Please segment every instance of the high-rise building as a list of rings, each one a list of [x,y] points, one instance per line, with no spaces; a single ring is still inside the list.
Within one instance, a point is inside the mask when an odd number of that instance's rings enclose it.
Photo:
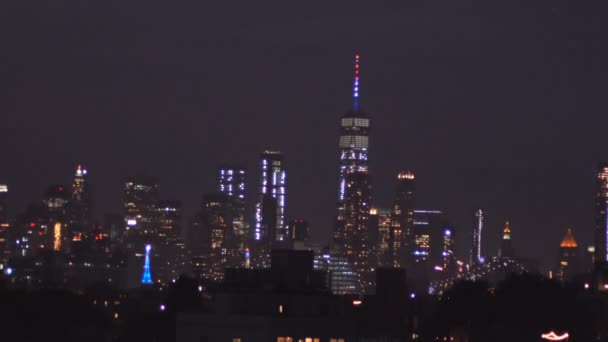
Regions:
[[[8,192],[8,186],[4,184],[0,184],[0,272],[4,269],[8,262],[10,257],[11,251],[11,241],[10,226],[8,216],[8,206],[7,202]]]
[[[359,293],[359,279],[358,275],[355,271],[350,259],[341,254],[329,251],[325,251],[322,253],[314,255],[314,269],[328,272],[328,281],[330,290],[335,294],[339,295],[354,294]]]
[[[369,261],[372,254],[372,248],[369,235],[371,200],[371,180],[368,172],[355,172],[347,174],[346,181],[346,188],[344,204],[344,212],[335,235],[334,246],[346,256],[351,261],[359,278],[359,290],[362,292],[370,291],[373,287],[375,266]]]
[[[578,249],[578,245],[572,233],[572,230],[569,228],[560,245],[559,256],[557,268],[556,277],[562,281],[571,280],[573,276],[580,272],[580,257]]]
[[[389,242],[391,222],[391,210],[386,208],[372,208],[370,211],[370,240],[374,246],[380,265],[385,266],[392,265],[392,263],[389,259]]]
[[[228,262],[230,267],[235,267],[244,266],[244,258],[243,258],[248,241],[251,237],[249,234],[249,226],[246,219],[246,203],[245,199],[246,193],[246,174],[245,170],[242,166],[225,164],[219,167],[218,174],[218,191],[227,196],[227,200],[231,200],[231,207],[233,211],[231,215],[230,229],[232,230],[230,235],[232,240],[227,242],[228,253],[230,257]]]
[[[230,241],[234,241],[232,225],[232,215],[234,211],[232,207],[233,202],[229,196],[221,193],[211,193],[203,196],[203,203],[200,232],[203,236],[201,239],[206,245],[198,252],[204,255],[201,261],[202,265],[199,276],[205,279],[216,281],[221,281],[224,277],[224,272],[226,267],[231,266],[230,263],[229,247]]]
[[[439,210],[414,210],[414,220],[412,236],[413,236],[413,256],[414,263],[430,263],[432,258],[435,264],[440,261],[440,251],[443,250],[443,232],[446,225],[443,218],[443,212]]]
[[[344,204],[346,197],[347,185],[346,178],[348,173],[361,172],[368,172],[368,157],[370,126],[370,120],[369,115],[359,110],[359,55],[355,55],[353,94],[353,106],[352,110],[343,115],[340,120],[339,155],[338,197],[337,216],[339,221],[344,213]]]
[[[310,230],[309,226],[308,221],[301,219],[293,219],[289,221],[288,228],[289,233],[290,237],[290,240],[295,241],[310,241]]]
[[[68,251],[68,243],[76,244],[81,243],[84,235],[81,231],[78,235],[68,236],[67,225],[67,218],[70,201],[70,196],[63,185],[53,185],[48,188],[45,194],[43,201],[46,209],[46,217],[48,225],[48,230],[46,246],[56,252],[64,252]],[[74,238],[79,239],[81,241],[74,241]]]
[[[154,220],[157,225],[156,229],[157,233],[156,237],[149,242],[155,242],[157,251],[158,259],[156,266],[156,276],[162,283],[167,284],[176,279],[188,268],[188,254],[181,236],[182,214],[182,205],[181,201],[171,200],[158,201],[155,210]]]
[[[283,241],[287,239],[288,235],[285,219],[286,199],[286,174],[283,155],[279,151],[267,150],[260,155],[260,190],[255,209],[255,223],[254,240],[267,242],[268,244],[272,244],[276,241]]]
[[[156,264],[159,256],[159,250],[155,244],[157,240],[158,229],[158,225],[156,221],[156,210],[159,199],[159,186],[157,180],[153,178],[143,177],[130,177],[125,180],[123,197],[125,240],[126,244],[128,277],[127,284],[129,288],[135,287],[140,285],[141,266],[144,261],[144,252],[147,244],[151,244],[152,248],[151,253],[152,263]],[[156,277],[156,271],[151,276]]]
[[[502,238],[499,253],[499,257],[506,258],[514,258],[515,256],[514,249],[512,245],[511,238],[511,230],[509,221],[505,221],[505,226],[502,232]]]
[[[472,238],[472,242],[469,259],[469,264],[472,266],[483,263],[483,257],[481,253],[482,247],[482,234],[484,222],[484,214],[482,209],[480,209],[475,212],[475,218],[473,226]]]
[[[600,163],[597,174],[597,183],[595,201],[595,229],[594,233],[595,261],[597,263],[604,263],[608,262],[608,217],[607,213],[608,205],[608,163]]]
[[[412,242],[412,233],[414,221],[414,174],[410,171],[401,171],[397,177],[396,195],[391,214],[391,223],[388,246],[389,250],[389,266],[396,267],[406,267],[411,264]]]
[[[246,194],[246,173],[243,166],[232,164],[222,164],[218,170],[218,191],[227,195],[238,199],[244,202]]]
[[[454,269],[456,260],[455,253],[454,229],[450,227],[445,227],[443,234],[443,243],[441,255],[441,268],[445,271],[449,271]]]
[[[68,205],[68,231],[71,238],[75,236],[92,230],[93,226],[92,220],[91,199],[87,178],[88,171],[81,165],[77,165],[72,186],[72,191]]]
[[[141,236],[156,235],[155,218],[156,206],[159,200],[159,185],[157,180],[153,178],[143,177],[130,177],[126,179],[124,189],[124,217],[125,229],[128,235],[132,236],[136,235]],[[127,249],[140,251],[144,249],[143,240],[142,245],[135,248],[128,243]]]

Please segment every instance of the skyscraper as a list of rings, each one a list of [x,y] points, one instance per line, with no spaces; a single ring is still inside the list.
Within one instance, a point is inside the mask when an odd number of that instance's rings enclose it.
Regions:
[[[76,168],[72,188],[71,196],[68,205],[68,229],[70,237],[90,231],[93,226],[92,222],[91,199],[87,178],[88,170],[79,164]]]
[[[276,241],[284,241],[288,237],[285,219],[286,197],[286,174],[283,155],[279,151],[267,150],[260,155],[260,190],[255,209],[255,223],[254,240],[259,241],[265,241],[270,244]]]
[[[511,240],[511,232],[510,225],[509,221],[505,221],[505,226],[502,233],[502,238],[499,253],[499,257],[506,258],[512,258],[516,255],[514,255],[514,251]]]
[[[396,195],[391,213],[391,225],[389,233],[389,266],[396,267],[407,267],[411,260],[412,233],[414,221],[414,174],[410,171],[401,171],[397,177]]]
[[[600,163],[597,174],[597,184],[595,202],[595,230],[594,234],[595,252],[595,263],[604,263],[608,262],[608,217],[607,213],[608,201],[608,163]]]
[[[232,215],[234,211],[232,207],[233,201],[228,195],[220,193],[211,193],[203,196],[203,206],[202,210],[200,231],[202,235],[201,239],[205,245],[198,253],[206,255],[199,259],[202,264],[198,269],[202,278],[215,281],[221,281],[224,277],[224,271],[226,267],[231,266],[229,263],[230,259],[229,250],[233,250],[229,246],[230,242],[234,240],[232,225]]]
[[[141,285],[138,278],[141,265],[144,261],[144,251],[146,245],[151,244],[152,248],[151,258],[153,263],[157,264],[159,249],[154,245],[157,240],[158,226],[155,221],[157,204],[159,200],[159,185],[155,178],[141,177],[130,177],[125,180],[123,197],[125,240],[126,244],[128,275],[127,285],[129,288]],[[155,272],[152,276],[156,276]]]
[[[218,191],[227,195],[238,199],[244,202],[246,193],[246,173],[243,166],[231,164],[222,164],[218,170]]]
[[[159,185],[157,179],[146,177],[130,177],[125,180],[124,193],[124,218],[125,228],[128,232],[127,235],[152,235],[156,233],[154,223],[155,208],[159,200]],[[142,250],[143,246],[137,249]],[[129,245],[129,249],[133,247]]]
[[[360,70],[359,66],[360,56],[355,54],[354,69],[353,100],[353,105],[352,110],[343,115],[340,120],[339,155],[338,197],[337,216],[339,221],[344,211],[344,203],[346,196],[346,177],[348,173],[368,171],[368,156],[370,125],[370,119],[368,114],[361,112],[359,108],[359,74]]]
[[[8,219],[8,204],[7,206],[8,188],[6,184],[0,184],[0,269],[2,271],[7,264],[10,256],[11,251],[11,247],[10,241],[11,241],[9,220]]]
[[[357,171],[346,175],[346,188],[344,204],[344,211],[339,228],[336,232],[334,244],[338,249],[342,251],[351,262],[359,278],[359,292],[369,291],[373,286],[374,278],[373,272],[375,267],[370,261],[372,250],[369,233],[369,224],[371,204],[371,180],[368,172],[361,172]]]
[[[484,222],[484,214],[482,209],[480,209],[475,212],[475,218],[473,226],[472,239],[472,243],[470,253],[469,264],[472,266],[483,262],[483,258],[481,254],[482,242],[482,234]]]
[[[572,230],[569,228],[560,245],[559,256],[556,275],[561,281],[569,280],[580,271],[580,257],[578,249],[578,245],[572,233]]]
[[[218,191],[222,194],[226,195],[227,199],[231,201],[230,205],[232,210],[230,228],[232,231],[230,234],[231,240],[227,241],[227,245],[229,258],[228,262],[229,266],[235,267],[244,265],[244,254],[247,243],[250,238],[249,231],[249,226],[246,219],[246,173],[244,167],[230,164],[225,164],[219,167],[218,174]]]
[[[181,232],[182,218],[182,205],[181,201],[173,200],[162,200],[157,203],[155,210],[154,218],[157,233],[156,237],[148,240],[155,243],[159,259],[156,263],[156,270],[157,278],[163,283],[167,284],[176,279],[187,269],[187,254],[184,243],[180,236]]]

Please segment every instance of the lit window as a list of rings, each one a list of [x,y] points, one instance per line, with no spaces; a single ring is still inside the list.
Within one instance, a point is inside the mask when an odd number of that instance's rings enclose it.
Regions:
[[[241,342],[241,338],[239,337],[234,337],[233,339],[232,337],[232,342]]]

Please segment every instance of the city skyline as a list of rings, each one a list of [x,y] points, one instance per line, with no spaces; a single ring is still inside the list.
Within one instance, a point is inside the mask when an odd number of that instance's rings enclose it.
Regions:
[[[199,205],[201,194],[215,188],[215,167],[223,161],[244,163],[249,174],[255,175],[258,153],[266,148],[280,149],[289,161],[289,216],[308,219],[314,239],[330,240],[335,206],[337,120],[350,106],[351,66],[348,62],[355,51],[363,56],[366,71],[360,107],[374,114],[370,168],[378,207],[389,208],[393,199],[394,174],[406,168],[416,173],[418,207],[444,210],[458,232],[460,256],[467,247],[462,233],[471,229],[471,216],[477,208],[484,208],[484,254],[492,254],[498,247],[501,226],[507,218],[513,224],[515,249],[522,255],[539,258],[547,268],[553,264],[555,249],[537,245],[540,240],[557,247],[565,229],[571,226],[581,246],[592,243],[596,164],[607,157],[601,139],[607,119],[601,97],[607,49],[589,43],[608,32],[604,24],[590,25],[603,8],[565,8],[562,2],[541,2],[531,9],[517,4],[500,4],[504,19],[488,8],[478,8],[476,14],[495,20],[473,21],[454,33],[449,30],[428,31],[425,21],[396,20],[388,11],[375,9],[366,15],[352,9],[335,23],[322,19],[319,25],[329,32],[328,38],[311,45],[319,36],[308,21],[293,24],[286,33],[267,32],[265,28],[245,19],[244,26],[259,29],[250,35],[210,20],[208,24],[226,30],[215,36],[199,25],[201,13],[175,8],[169,21],[184,23],[153,44],[148,39],[160,30],[153,25],[163,12],[153,4],[142,18],[144,30],[110,14],[103,4],[97,14],[57,6],[49,11],[65,19],[66,13],[80,13],[85,21],[98,22],[112,19],[130,37],[143,37],[131,47],[107,42],[118,32],[100,30],[101,38],[88,47],[75,44],[86,26],[80,19],[65,26],[50,28],[49,43],[66,48],[62,59],[44,49],[46,42],[35,41],[30,34],[49,28],[25,15],[7,16],[7,24],[32,44],[24,46],[8,45],[3,70],[1,111],[6,114],[6,129],[0,140],[6,151],[0,181],[9,185],[9,211],[12,218],[34,199],[38,199],[50,183],[71,184],[70,170],[80,161],[88,166],[94,212],[98,219],[106,212],[120,212],[121,181],[126,176],[147,172],[161,179],[163,197],[183,200],[189,217]],[[442,23],[440,15],[420,4],[411,8],[394,5],[393,11],[411,19],[419,15],[432,23]],[[270,42],[280,42],[283,34],[294,34],[303,40],[273,47],[256,45],[265,31]],[[576,28],[574,48],[549,39],[569,28]],[[462,22],[458,15],[468,15],[465,8],[438,2],[439,8],[453,9],[445,25]],[[518,12],[534,38],[521,38],[519,28],[509,24]],[[235,44],[214,49],[214,43],[197,44],[202,29],[204,37]],[[25,75],[10,68],[18,61],[32,68]],[[284,18],[303,18],[285,9],[275,9]],[[509,43],[525,51],[517,55],[510,54]],[[138,7],[126,4],[124,12],[137,14]],[[374,39],[392,39],[391,45],[374,43]],[[255,7],[251,10],[263,19],[269,16]],[[169,46],[171,53],[159,53],[158,46]],[[247,185],[249,200],[256,185]],[[349,38],[353,31],[370,33]],[[439,40],[453,48],[440,48]],[[543,44],[531,46],[540,37]],[[584,55],[570,50],[589,51]],[[40,85],[30,90],[28,84]]]

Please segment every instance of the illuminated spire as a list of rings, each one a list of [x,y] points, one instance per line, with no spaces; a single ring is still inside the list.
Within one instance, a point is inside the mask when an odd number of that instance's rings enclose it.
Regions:
[[[144,271],[142,276],[141,283],[144,285],[148,285],[152,284],[151,274],[150,267],[150,261],[149,254],[151,249],[151,245],[150,244],[146,244],[145,249],[145,256]]]
[[[510,224],[509,221],[506,221],[505,223],[505,227],[503,231],[503,240],[509,240],[510,238],[511,231],[509,225]]]
[[[354,74],[353,95],[353,110],[356,114],[359,110],[359,82],[360,58],[359,54],[355,54],[354,58]]]
[[[567,232],[562,241],[560,245],[560,247],[565,248],[577,248],[578,245],[577,244],[572,233],[572,231],[569,227],[567,231]]]

